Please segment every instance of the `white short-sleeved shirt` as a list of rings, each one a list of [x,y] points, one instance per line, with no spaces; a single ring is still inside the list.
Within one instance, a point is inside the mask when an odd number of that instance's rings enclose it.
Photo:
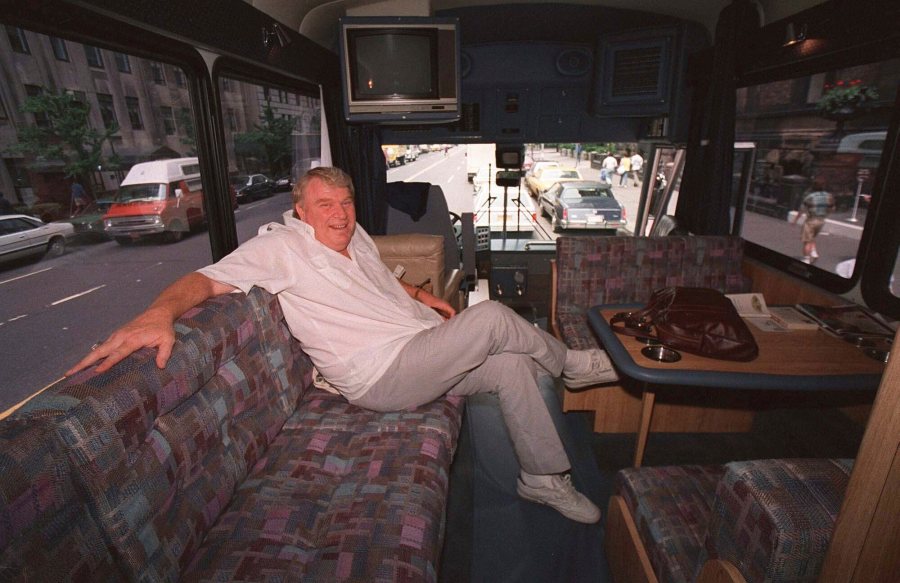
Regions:
[[[423,304],[411,298],[381,260],[376,247],[370,236],[358,224],[348,247],[351,259],[328,248],[315,239],[313,228],[298,219],[286,217],[285,224],[273,223],[261,226],[258,235],[215,264],[197,271],[214,280],[234,286],[246,293],[256,285],[278,296],[288,327],[323,376],[349,400],[357,399],[378,380],[406,343],[417,333],[443,323],[443,318]]]

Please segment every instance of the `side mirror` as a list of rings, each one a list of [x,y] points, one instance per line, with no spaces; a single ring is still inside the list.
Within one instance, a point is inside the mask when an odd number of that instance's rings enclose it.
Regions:
[[[176,198],[180,198],[183,197],[183,192],[181,188],[176,188],[175,191],[175,196]]]

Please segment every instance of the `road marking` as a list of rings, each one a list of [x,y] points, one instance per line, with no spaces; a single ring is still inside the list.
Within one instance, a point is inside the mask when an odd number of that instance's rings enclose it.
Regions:
[[[446,181],[447,185],[448,184],[454,179],[455,175],[450,175],[450,176]]]
[[[420,171],[406,178],[405,181],[410,181],[422,174],[435,167],[443,163],[445,161],[441,158],[440,160]]]
[[[12,278],[6,280],[0,281],[0,285],[11,282],[34,275],[51,270],[54,267],[50,267],[33,272]]]
[[[28,316],[27,314],[21,314],[23,315],[16,316],[7,320],[7,322],[11,322],[24,318]]]
[[[61,299],[51,303],[52,307],[65,302],[88,294],[99,289],[106,287],[106,284],[103,284],[79,293]]]

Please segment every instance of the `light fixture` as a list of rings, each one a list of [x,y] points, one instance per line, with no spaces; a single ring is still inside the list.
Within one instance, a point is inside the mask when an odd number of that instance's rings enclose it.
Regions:
[[[266,49],[271,49],[275,47],[282,48],[291,43],[291,40],[287,33],[281,25],[277,23],[274,23],[270,26],[262,26],[262,38],[263,44]]]
[[[805,23],[796,28],[793,22],[787,24],[786,30],[785,41],[783,44],[784,47],[790,46],[804,42],[807,38],[807,26]]]

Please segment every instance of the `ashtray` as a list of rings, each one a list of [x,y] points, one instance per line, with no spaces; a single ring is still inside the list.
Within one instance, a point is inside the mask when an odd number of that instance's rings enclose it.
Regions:
[[[658,339],[643,336],[634,337],[636,340],[648,346],[657,346],[662,344]]]
[[[660,345],[645,346],[641,351],[642,355],[654,361],[670,363],[679,361],[681,357],[680,353],[667,347]]]
[[[862,350],[865,355],[880,362],[887,363],[889,358],[889,351],[885,349],[869,347],[862,348]]]

